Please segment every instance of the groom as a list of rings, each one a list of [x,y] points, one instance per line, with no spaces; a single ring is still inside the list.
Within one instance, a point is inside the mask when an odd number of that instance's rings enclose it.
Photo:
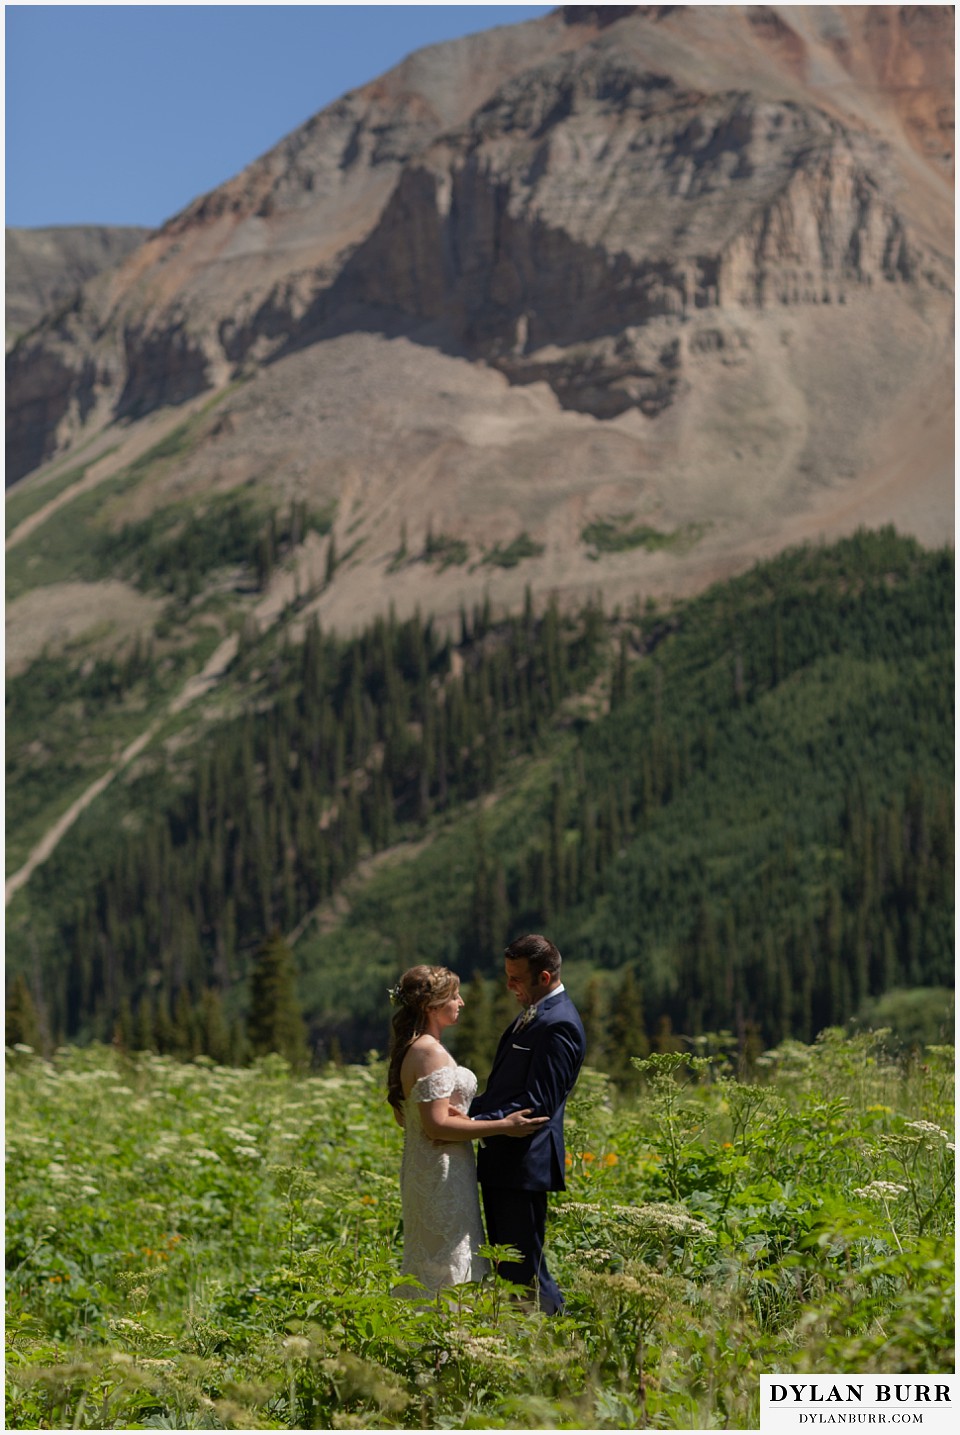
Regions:
[[[542,935],[528,935],[513,942],[505,951],[506,985],[525,1009],[501,1037],[485,1092],[472,1101],[470,1117],[493,1120],[523,1108],[551,1118],[546,1125],[529,1138],[490,1137],[480,1141],[477,1176],[481,1187],[489,1242],[515,1246],[523,1254],[520,1262],[500,1262],[499,1272],[512,1282],[533,1287],[541,1309],[550,1315],[563,1312],[563,1295],[547,1268],[543,1252],[548,1190],[565,1190],[564,1106],[584,1059],[586,1044],[582,1022],[560,979],[561,956],[554,944]]]

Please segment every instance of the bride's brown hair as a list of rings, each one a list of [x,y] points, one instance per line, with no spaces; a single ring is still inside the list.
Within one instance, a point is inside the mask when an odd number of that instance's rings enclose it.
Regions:
[[[454,972],[443,966],[418,965],[408,969],[390,993],[398,1008],[393,1015],[387,1078],[387,1099],[397,1112],[401,1112],[404,1099],[400,1071],[403,1059],[412,1042],[422,1033],[427,1011],[444,1003],[459,994],[460,981]]]

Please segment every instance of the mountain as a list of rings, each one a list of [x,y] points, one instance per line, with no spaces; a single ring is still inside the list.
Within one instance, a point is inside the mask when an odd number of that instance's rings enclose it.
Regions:
[[[84,282],[121,261],[148,236],[150,229],[131,226],[61,226],[41,228],[5,228],[5,270],[6,342],[8,348],[21,335],[32,329],[48,311],[74,298]]]
[[[336,512],[329,544],[350,557],[315,602],[323,622],[350,629],[388,608],[451,615],[489,590],[507,608],[533,593],[686,594],[792,542],[888,521],[930,543],[953,531],[952,182],[953,7],[577,7],[420,51],[379,79],[344,96],[220,188],[199,198],[17,343],[8,360],[8,480],[30,498],[31,528],[9,541],[40,542],[47,493],[63,507],[62,476],[83,460],[82,492],[116,481],[185,419],[192,425],[173,465],[141,469],[93,522],[112,531],[183,504],[202,510],[228,493],[252,494],[265,509],[295,500]],[[54,633],[34,598],[29,627],[37,651]],[[301,588],[324,560],[316,546],[301,556]]]
[[[941,8],[579,7],[423,51],[331,106],[219,189],[198,199],[17,341],[8,357],[7,630],[7,924],[10,973],[25,977],[52,1040],[123,1033],[133,1015],[159,1050],[208,1050],[217,1001],[242,1035],[251,952],[276,927],[293,946],[314,1038],[358,1052],[381,1038],[381,991],[410,960],[442,960],[486,972],[507,931],[546,927],[575,955],[571,981],[640,982],[650,1027],[809,1037],[894,988],[943,987],[952,971],[953,391],[952,9]],[[366,972],[345,994],[344,969]]]

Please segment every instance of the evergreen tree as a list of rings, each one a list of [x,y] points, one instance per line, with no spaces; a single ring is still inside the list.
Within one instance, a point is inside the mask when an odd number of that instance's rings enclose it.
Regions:
[[[228,1032],[229,1040],[227,1064],[235,1066],[244,1066],[249,1060],[251,1054],[246,1025],[242,1018],[238,1017],[230,1022]]]
[[[18,974],[14,979],[6,998],[5,1011],[5,1043],[8,1048],[20,1043],[29,1046],[36,1051],[40,1049],[40,1030],[36,1007],[23,974]]]
[[[495,1035],[498,1040],[507,1027],[516,1019],[520,1011],[517,1000],[502,982],[501,976],[501,982],[496,991],[493,1004],[493,1015],[492,1019]]]
[[[464,1005],[455,1029],[456,1052],[458,1061],[476,1072],[482,1083],[493,1061],[499,1034],[494,1023],[494,1007],[489,984],[478,970],[474,970],[471,981],[464,995]]]
[[[662,1014],[658,1021],[652,1044],[654,1050],[659,1053],[670,1053],[684,1050],[684,1042],[674,1033],[672,1020],[669,1014]]]
[[[626,967],[618,987],[609,1024],[610,1036],[608,1066],[611,1075],[621,1086],[632,1087],[639,1083],[639,1075],[631,1062],[632,1057],[647,1057],[650,1047],[646,1031],[642,995],[632,967]]]
[[[181,987],[175,1001],[173,1025],[173,1053],[183,1059],[190,1059],[201,1051],[194,1010],[186,987]]]
[[[124,996],[121,1000],[113,1028],[112,1043],[120,1051],[126,1053],[135,1049],[135,1028],[133,1016],[128,998]]]
[[[605,1070],[608,1057],[608,1033],[604,984],[600,977],[593,975],[587,985],[581,1009],[581,1014],[586,1040],[586,1061],[588,1065],[601,1070]]]
[[[231,1033],[224,1014],[222,997],[219,991],[207,987],[202,994],[199,1015],[200,1037],[201,1051],[219,1064],[228,1064],[231,1059]]]
[[[487,837],[485,820],[481,811],[477,817],[474,835],[475,842],[473,856],[473,882],[464,943],[467,957],[477,967],[487,966],[498,958],[503,949],[509,916],[505,877],[502,862],[491,854]]]
[[[149,995],[143,994],[137,1004],[134,1025],[133,1050],[146,1052],[155,1051],[157,1047],[154,1024],[153,1004]]]
[[[175,1041],[174,1030],[170,1015],[169,1002],[169,996],[165,990],[161,989],[158,994],[154,1015],[154,1031],[156,1043],[156,1048],[159,1054],[171,1054],[175,1049]]]
[[[628,634],[624,631],[620,636],[618,655],[613,671],[610,698],[610,708],[613,712],[622,705],[626,699],[628,690]]]
[[[336,547],[335,536],[331,532],[327,551],[325,565],[325,586],[329,586],[333,580],[338,564],[338,557]]]
[[[279,1053],[295,1067],[303,1067],[307,1058],[305,1029],[296,993],[296,974],[293,955],[279,931],[274,929],[257,950],[250,975],[250,1002],[246,1033],[254,1056]]]

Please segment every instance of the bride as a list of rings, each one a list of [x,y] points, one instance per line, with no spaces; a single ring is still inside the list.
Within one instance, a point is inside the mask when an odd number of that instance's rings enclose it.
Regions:
[[[440,1042],[441,1032],[456,1023],[464,1003],[459,991],[459,978],[445,967],[418,965],[406,971],[389,995],[398,1008],[393,1018],[386,1095],[404,1132],[401,1184],[404,1246],[401,1274],[416,1278],[431,1296],[442,1287],[479,1279],[489,1267],[478,1253],[484,1237],[480,1214],[473,1141],[478,1138],[477,1124],[465,1114],[477,1090],[477,1075],[457,1064]],[[483,1122],[482,1135],[530,1136],[547,1118],[530,1118],[527,1112],[516,1112],[502,1119]],[[392,1294],[411,1298],[424,1293],[416,1287],[401,1282]]]

